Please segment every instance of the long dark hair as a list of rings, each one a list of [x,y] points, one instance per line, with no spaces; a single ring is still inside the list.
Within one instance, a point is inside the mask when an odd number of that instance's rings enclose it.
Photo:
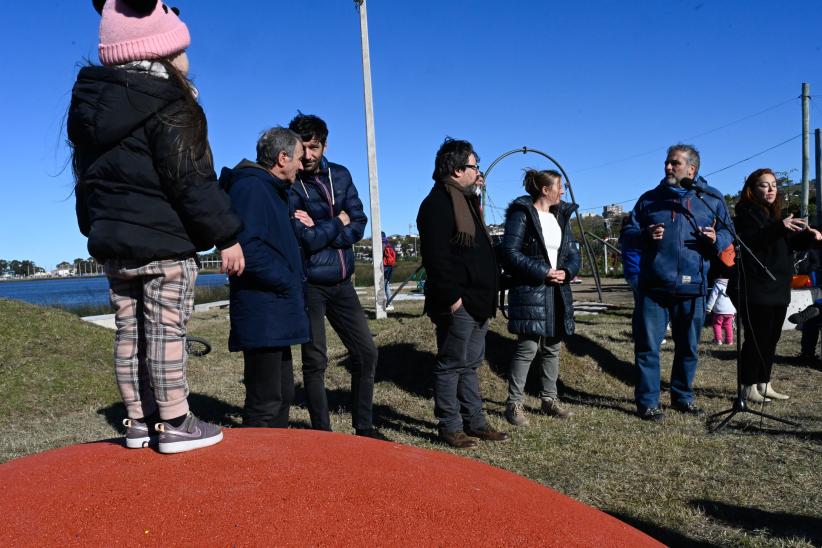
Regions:
[[[167,59],[161,59],[157,61],[162,64],[168,73],[170,81],[177,85],[183,92],[185,107],[172,116],[161,116],[160,120],[168,126],[175,127],[180,130],[180,139],[177,145],[177,150],[183,158],[190,159],[198,172],[207,171],[212,168],[213,161],[212,154],[208,141],[208,127],[205,114],[194,93],[194,84]]]
[[[776,177],[773,171],[769,168],[760,168],[751,173],[746,179],[737,206],[743,205],[755,207],[759,208],[770,217],[777,220],[781,219],[781,195],[777,191],[777,196],[773,203],[769,204],[756,195],[755,187],[760,177],[764,175],[769,174]]]
[[[176,112],[172,114],[157,113],[159,120],[164,124],[179,130],[179,139],[175,144],[180,162],[176,167],[176,171],[165,175],[174,178],[180,171],[184,164],[192,167],[199,173],[205,174],[213,169],[213,157],[208,141],[208,128],[205,114],[194,93],[194,87],[191,81],[166,58],[149,61],[162,65],[168,74],[170,82],[182,91],[184,106]],[[72,168],[76,186],[88,166],[84,162],[84,155],[69,139],[68,143],[72,151]],[[95,66],[91,62],[87,66]]]

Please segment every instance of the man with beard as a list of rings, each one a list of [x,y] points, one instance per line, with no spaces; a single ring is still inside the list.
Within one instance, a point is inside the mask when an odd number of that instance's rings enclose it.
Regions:
[[[486,334],[490,318],[495,316],[498,285],[498,271],[491,240],[479,211],[479,200],[474,191],[480,175],[477,156],[470,142],[447,138],[437,152],[433,177],[435,184],[420,206],[417,221],[420,237],[422,261],[427,273],[425,288],[425,310],[436,327],[437,353],[434,369],[435,415],[439,422],[439,438],[454,448],[469,448],[477,445],[476,438],[488,441],[505,441],[509,435],[497,431],[488,424],[483,410],[477,371],[484,358]]]
[[[327,143],[328,129],[324,121],[317,116],[298,113],[288,126],[301,137],[305,151],[302,160],[302,168],[290,195],[290,205],[295,217],[293,223],[305,255],[307,272],[306,299],[311,328],[311,341],[302,345],[303,380],[312,429],[331,431],[331,426],[324,377],[328,361],[324,318],[326,317],[351,356],[351,415],[356,434],[381,440],[387,439],[372,425],[372,408],[374,380],[378,354],[363,311],[351,280],[354,269],[353,244],[362,239],[367,219],[350,174],[344,166],[330,162],[324,156]]]
[[[659,421],[665,417],[660,405],[660,344],[664,336],[669,317],[675,346],[670,387],[672,409],[689,414],[700,414],[704,411],[694,403],[693,381],[697,365],[697,348],[705,313],[704,309],[710,259],[719,255],[733,240],[726,227],[731,223],[724,201],[716,197],[722,195],[697,176],[700,163],[699,152],[691,145],[678,144],[670,147],[664,166],[665,176],[658,186],[642,195],[637,202],[621,232],[621,246],[640,250],[640,261],[634,324],[635,357],[637,368],[635,399],[638,416],[644,420]]]

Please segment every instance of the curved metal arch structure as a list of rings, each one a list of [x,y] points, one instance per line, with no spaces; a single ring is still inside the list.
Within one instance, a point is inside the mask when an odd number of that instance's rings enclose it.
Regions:
[[[555,159],[545,152],[524,146],[522,148],[511,150],[500,155],[491,163],[484,173],[486,183],[482,189],[482,199],[483,211],[485,211],[487,186],[489,175],[493,169],[499,162],[505,158],[518,153],[526,154],[533,153],[540,155],[547,159],[555,165],[563,175],[566,187],[571,197],[571,203],[577,205],[569,177],[563,168]],[[592,251],[584,230],[578,208],[575,213],[583,243],[590,262],[598,294],[599,302],[603,302],[601,283]]]

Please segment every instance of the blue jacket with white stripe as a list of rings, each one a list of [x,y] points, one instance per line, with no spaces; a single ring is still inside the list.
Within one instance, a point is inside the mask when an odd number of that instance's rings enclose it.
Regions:
[[[686,190],[669,184],[663,180],[657,187],[644,193],[638,200],[620,236],[621,245],[640,250],[639,290],[648,293],[657,293],[678,296],[704,296],[707,292],[707,279],[711,258],[716,257],[732,243],[732,235],[724,226],[733,226],[724,201],[704,193],[701,200],[695,190]],[[662,240],[652,240],[647,227],[663,223],[665,228]],[[716,241],[712,243],[700,230],[705,227],[713,227],[716,232]],[[700,188],[721,195],[718,190],[711,187],[700,177],[696,182]]]

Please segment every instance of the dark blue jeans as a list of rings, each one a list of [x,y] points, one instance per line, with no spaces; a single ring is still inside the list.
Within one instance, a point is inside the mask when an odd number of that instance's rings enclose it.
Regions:
[[[328,361],[325,324],[326,317],[351,356],[351,410],[353,427],[357,430],[368,430],[373,427],[372,408],[375,372],[378,358],[378,352],[370,332],[366,317],[350,279],[332,286],[306,284],[306,298],[313,340],[302,345],[302,371],[307,405],[313,430],[331,430],[329,411],[324,379]]]
[[[660,387],[660,343],[664,336],[668,320],[670,320],[674,347],[674,357],[671,375],[671,404],[687,404],[694,401],[693,382],[697,366],[697,349],[702,326],[704,322],[704,297],[678,297],[653,295],[638,291],[635,321],[635,357],[637,368],[637,377],[635,391],[636,408],[641,412],[649,408],[659,407]]]
[[[385,287],[386,299],[390,299],[391,295],[390,285],[393,271],[393,266],[384,266],[384,275]]]
[[[483,361],[485,348],[485,338],[488,327],[488,320],[480,322],[474,319],[462,306],[455,313],[431,316],[436,327],[437,345],[438,349],[434,370],[434,385],[435,415],[439,422],[440,429],[445,432],[454,432],[463,429],[464,425],[476,430],[486,429],[487,423],[483,412],[477,371]]]

